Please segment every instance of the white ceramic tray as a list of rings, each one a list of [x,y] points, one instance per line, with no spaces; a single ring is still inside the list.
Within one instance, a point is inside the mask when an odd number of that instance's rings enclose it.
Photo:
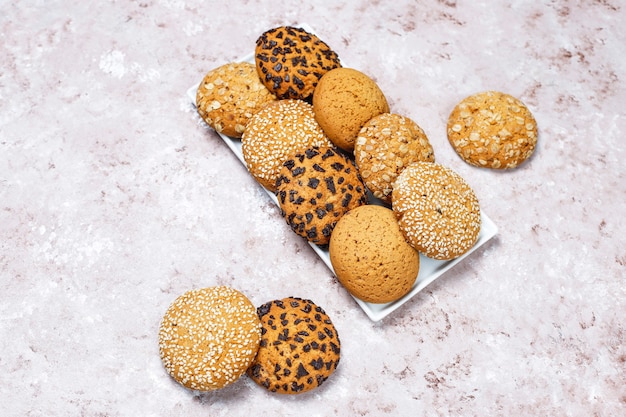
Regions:
[[[481,209],[481,228],[476,244],[465,254],[455,259],[447,261],[442,261],[431,259],[420,254],[420,267],[417,279],[412,288],[406,295],[393,302],[382,304],[376,304],[365,302],[353,296],[357,303],[371,320],[378,321],[384,318],[400,307],[431,283],[460,262],[469,256],[490,239],[497,234],[497,227]],[[246,165],[243,158],[241,141],[216,132],[242,163]],[[334,270],[331,263],[328,250],[311,243],[309,243],[312,248],[334,274]],[[187,95],[195,107],[196,101],[196,93],[199,83],[187,89]],[[243,57],[239,60],[254,63],[254,52]],[[278,205],[278,201],[274,193],[264,188],[269,197]],[[298,25],[312,34],[312,29],[306,25]],[[369,194],[370,202],[376,204],[375,198]]]

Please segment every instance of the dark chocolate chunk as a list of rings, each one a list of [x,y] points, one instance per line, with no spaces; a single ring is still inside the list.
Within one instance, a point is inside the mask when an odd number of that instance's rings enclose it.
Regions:
[[[270,311],[272,303],[270,302],[269,302],[262,305],[257,308],[257,315],[261,318],[266,315]]]
[[[324,364],[323,358],[319,357],[316,359],[311,360],[310,364],[315,370],[319,370],[323,368]]]
[[[346,208],[347,207],[349,206],[350,202],[352,199],[352,194],[348,193],[346,194],[345,194],[343,199],[342,200],[342,207]]]
[[[299,363],[297,370],[296,376],[298,379],[305,376],[309,375],[309,373],[303,365],[302,363]]]
[[[324,179],[328,190],[332,193],[334,194],[336,193],[336,189],[333,177],[327,177]]]
[[[331,167],[337,171],[340,172],[344,169],[344,165],[339,162],[336,162],[332,164],[331,163]]]
[[[310,178],[307,185],[309,188],[316,189],[320,182],[320,180],[316,178]]]
[[[323,167],[316,163],[311,167],[316,171],[319,172],[326,172],[326,171]]]

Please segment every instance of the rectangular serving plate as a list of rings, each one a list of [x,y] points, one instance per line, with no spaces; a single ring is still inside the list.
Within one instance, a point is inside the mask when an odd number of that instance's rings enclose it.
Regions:
[[[439,277],[469,256],[497,234],[497,227],[489,217],[481,209],[481,227],[476,244],[468,251],[460,257],[446,261],[439,261],[420,254],[420,267],[416,281],[409,292],[398,300],[389,303],[381,304],[369,303],[352,296],[356,302],[371,320],[376,322],[381,320],[399,308]],[[216,132],[245,167],[246,165],[242,151],[242,147],[240,139],[227,136]],[[310,246],[335,275],[334,269],[331,263],[328,250],[310,242]],[[187,95],[195,107],[196,104],[196,93],[199,83],[187,89]],[[249,62],[254,63],[254,52],[239,59],[239,62]],[[270,191],[262,187],[274,203],[278,205],[277,197]],[[308,26],[304,24],[298,25],[312,34],[313,30]],[[370,195],[370,204],[381,204],[374,197]]]

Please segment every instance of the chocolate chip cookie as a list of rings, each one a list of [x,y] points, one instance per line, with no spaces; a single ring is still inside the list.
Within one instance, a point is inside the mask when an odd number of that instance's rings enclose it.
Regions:
[[[315,35],[301,28],[286,26],[281,26],[266,31],[256,40],[255,57],[255,63],[258,74],[263,84],[280,99],[294,99],[309,100],[319,80],[327,71],[341,66],[337,53]]]
[[[321,385],[337,368],[340,358],[340,340],[336,329],[326,312],[310,300],[292,297],[271,301],[256,309],[262,325],[262,334],[259,350],[255,359],[247,371],[248,376],[255,382],[270,391],[285,394],[298,394],[309,391]]]
[[[311,242],[320,245],[327,245],[333,229],[337,221],[347,212],[353,208],[367,203],[367,194],[353,161],[342,153],[332,148],[312,147],[302,152],[298,152],[292,157],[285,161],[276,181],[276,194],[282,214],[294,232]]]

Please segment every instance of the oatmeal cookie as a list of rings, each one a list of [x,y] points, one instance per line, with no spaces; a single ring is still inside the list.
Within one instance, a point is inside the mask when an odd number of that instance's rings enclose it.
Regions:
[[[448,119],[447,128],[448,140],[458,155],[467,163],[479,167],[495,169],[509,169],[516,168],[533,154],[537,141],[537,124],[529,109],[518,99],[510,95],[496,91],[487,91],[472,95],[464,99],[455,106]]]

